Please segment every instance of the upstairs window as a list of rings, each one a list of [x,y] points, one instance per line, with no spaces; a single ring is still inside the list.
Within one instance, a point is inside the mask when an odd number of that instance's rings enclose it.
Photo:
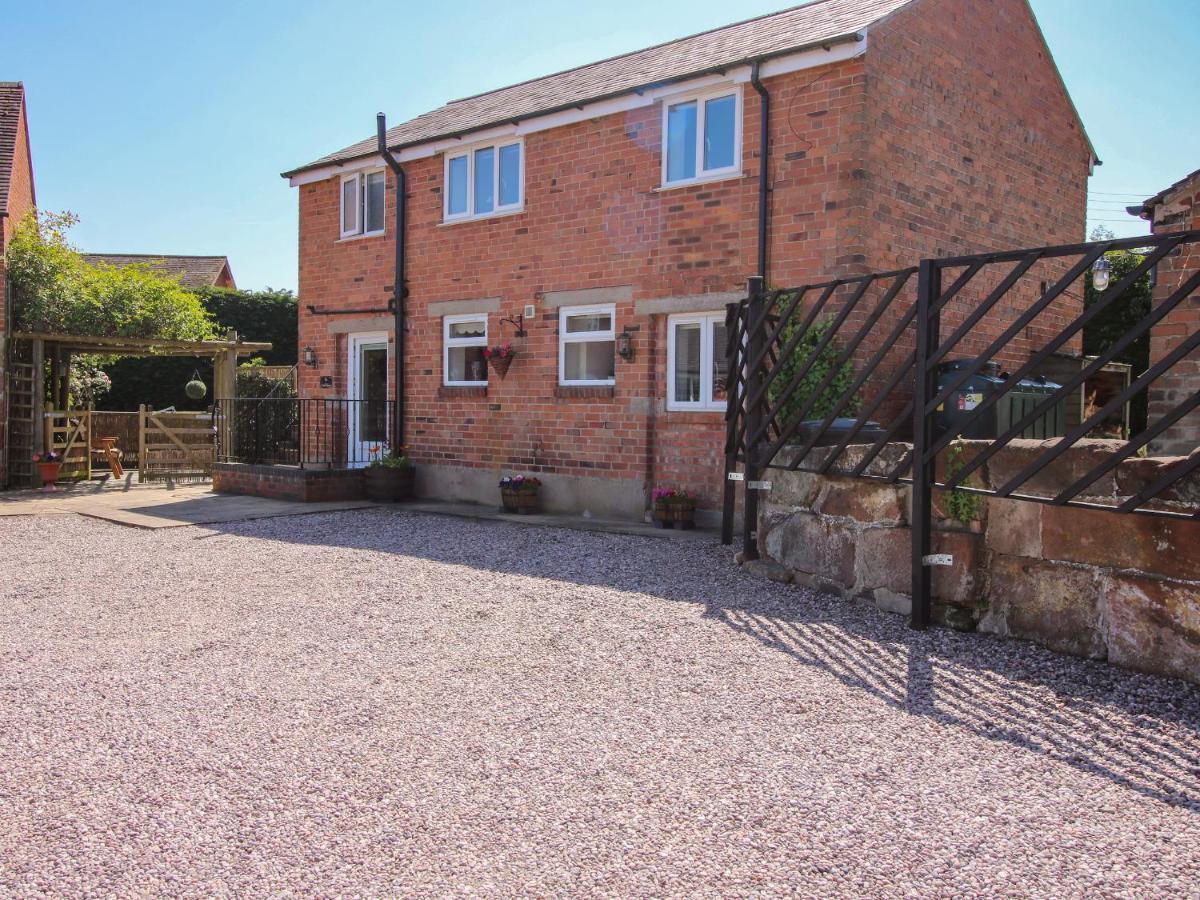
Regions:
[[[382,170],[344,175],[341,184],[341,222],[340,233],[342,238],[383,233],[386,204],[386,176]]]
[[[663,124],[664,143],[663,154],[663,185],[668,186],[736,174],[740,171],[740,92],[727,90],[664,103]]]
[[[560,309],[559,332],[559,383],[565,386],[602,386],[615,384],[615,305],[585,307],[568,307]]]
[[[519,141],[478,147],[446,156],[444,184],[444,220],[449,221],[484,217],[521,209],[523,202],[523,144]]]
[[[444,385],[449,386],[487,386],[487,362],[484,352],[487,347],[487,317],[480,315],[444,316]]]
[[[727,367],[725,313],[671,316],[668,321],[668,348],[667,407],[671,410],[724,410],[726,406],[726,387]]]

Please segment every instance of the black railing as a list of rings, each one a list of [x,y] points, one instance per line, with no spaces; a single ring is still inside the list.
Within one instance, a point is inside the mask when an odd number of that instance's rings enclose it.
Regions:
[[[217,461],[319,468],[352,467],[365,464],[385,452],[396,410],[395,401],[279,398],[272,397],[217,400],[214,405],[214,429],[217,436]]]
[[[727,307],[729,377],[723,541],[732,542],[735,478],[746,481],[744,556],[756,559],[757,498],[764,469],[789,469],[913,484],[913,624],[924,625],[929,619],[932,489],[950,490],[1064,506],[1179,518],[1200,516],[1195,504],[1157,499],[1200,466],[1200,450],[1166,467],[1160,476],[1127,497],[1081,500],[1088,488],[1200,407],[1200,393],[1192,387],[1161,391],[1148,427],[1117,445],[1092,446],[1094,466],[1064,486],[1042,493],[1026,488],[1030,480],[1083,438],[1098,435],[1107,421],[1181,363],[1194,367],[1200,332],[1176,334],[1144,372],[1134,372],[1128,384],[1093,406],[1082,404],[1084,386],[1200,290],[1200,231],[1173,234],[927,260],[916,267],[768,292],[751,278],[747,299]],[[1079,357],[1084,328],[1128,298],[1139,282],[1166,262],[1177,275],[1146,315],[1095,357]],[[980,488],[967,480],[1016,438],[1051,438],[1005,483]],[[1098,260],[1117,249],[1145,255],[1086,305],[1084,283]],[[970,457],[936,480],[937,456],[964,436],[978,440]],[[1047,368],[1064,350],[1079,358],[1074,370],[1057,381],[1044,377]],[[1076,422],[1064,414],[1068,398],[1075,402]]]

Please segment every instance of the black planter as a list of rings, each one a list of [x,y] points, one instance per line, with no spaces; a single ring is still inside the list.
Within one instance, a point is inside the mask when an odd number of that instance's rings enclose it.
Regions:
[[[364,469],[365,493],[368,499],[378,502],[395,502],[413,497],[415,481],[415,467],[411,466],[396,468],[375,466]]]

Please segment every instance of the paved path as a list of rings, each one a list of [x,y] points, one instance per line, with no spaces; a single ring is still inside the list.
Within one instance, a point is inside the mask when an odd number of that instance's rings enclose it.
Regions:
[[[226,523],[261,518],[295,515],[368,507],[371,503],[364,501],[343,501],[316,503],[304,503],[255,497],[213,493],[209,483],[177,484],[156,483],[140,484],[130,479],[122,481],[94,481],[59,487],[56,491],[32,490],[0,492],[0,518],[18,516],[54,516],[72,514],[102,519],[119,524],[150,529],[181,527],[190,525]]]
[[[945,631],[910,632],[901,618],[745,576],[717,546],[370,509],[200,527],[136,530],[74,516],[0,518],[0,895],[334,895],[696,895],[1189,896],[1200,883],[1200,689],[1048,653],[1031,645]]]

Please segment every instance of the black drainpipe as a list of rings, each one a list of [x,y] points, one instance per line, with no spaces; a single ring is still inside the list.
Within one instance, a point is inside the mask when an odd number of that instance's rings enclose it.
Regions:
[[[396,178],[396,230],[393,297],[391,304],[394,320],[395,342],[395,376],[397,405],[395,419],[393,453],[400,453],[404,445],[405,391],[404,363],[405,357],[405,299],[408,293],[405,276],[406,198],[406,179],[405,172],[387,147],[385,114],[381,112],[377,115],[378,151]]]
[[[767,275],[768,200],[769,192],[768,167],[769,131],[770,119],[770,98],[766,89],[759,78],[761,60],[755,60],[752,64],[750,81],[760,98],[761,109],[760,116],[760,158],[758,220],[758,244],[757,275],[765,280]]]

